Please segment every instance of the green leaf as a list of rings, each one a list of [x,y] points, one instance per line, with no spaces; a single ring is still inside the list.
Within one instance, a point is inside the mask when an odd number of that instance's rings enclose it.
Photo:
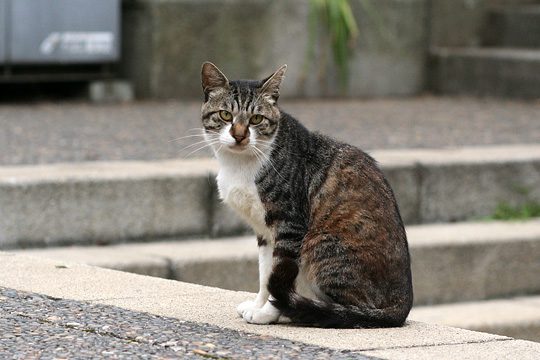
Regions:
[[[349,76],[349,70],[348,63],[352,50],[350,45],[354,43],[354,39],[358,36],[359,30],[352,10],[350,6],[349,0],[310,0],[310,8],[308,22],[309,26],[308,49],[308,55],[311,59],[315,57],[314,46],[316,34],[318,30],[318,24],[322,24],[328,32],[335,65],[336,65],[340,84],[343,90],[346,88]],[[318,16],[318,21],[314,20]]]

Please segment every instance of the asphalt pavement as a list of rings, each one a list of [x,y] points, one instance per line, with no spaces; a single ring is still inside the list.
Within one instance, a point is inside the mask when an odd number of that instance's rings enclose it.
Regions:
[[[173,359],[207,358],[220,359],[369,359],[355,352],[334,350],[272,337],[245,333],[206,324],[184,321],[121,309],[116,307],[55,298],[0,287],[0,359],[7,359]]]
[[[122,104],[94,105],[86,102],[70,101],[44,101],[10,104],[0,104],[0,165],[5,165],[114,160],[146,160],[209,156],[210,152],[195,143],[201,139],[195,135],[200,132],[200,101],[139,101]],[[540,143],[540,102],[514,101],[494,99],[483,99],[439,97],[418,97],[414,98],[361,100],[281,100],[281,107],[296,117],[308,127],[365,149],[432,148],[479,145]]]

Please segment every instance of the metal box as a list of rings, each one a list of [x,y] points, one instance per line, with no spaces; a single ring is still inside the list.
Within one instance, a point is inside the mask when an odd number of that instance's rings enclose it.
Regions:
[[[4,41],[4,62],[14,65],[21,64],[80,64],[113,62],[119,60],[120,50],[120,0],[7,0],[0,12],[6,12],[3,22],[8,31],[0,31],[0,33],[6,34],[5,40],[0,40],[0,50]],[[3,24],[0,19],[0,29]],[[2,58],[0,54],[0,63]]]
[[[6,55],[7,23],[6,24],[7,17],[7,0],[0,0],[0,65],[6,61]]]

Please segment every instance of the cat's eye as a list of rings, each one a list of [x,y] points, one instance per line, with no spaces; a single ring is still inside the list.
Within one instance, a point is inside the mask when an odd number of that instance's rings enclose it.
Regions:
[[[223,110],[219,111],[219,113],[222,120],[227,121],[231,121],[232,119],[232,114],[230,112]]]
[[[250,124],[254,125],[258,125],[259,124],[263,121],[264,117],[263,115],[257,114],[258,115],[253,115],[250,119]]]

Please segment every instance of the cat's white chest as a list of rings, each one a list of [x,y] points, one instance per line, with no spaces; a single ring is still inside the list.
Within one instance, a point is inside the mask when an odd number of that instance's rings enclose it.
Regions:
[[[255,178],[260,166],[257,162],[252,163],[242,163],[232,164],[228,163],[222,164],[217,179],[220,198],[237,213],[254,229],[256,233],[263,236],[269,241],[273,241],[273,234],[271,229],[266,226],[265,217],[265,210],[259,196],[255,182]]]

